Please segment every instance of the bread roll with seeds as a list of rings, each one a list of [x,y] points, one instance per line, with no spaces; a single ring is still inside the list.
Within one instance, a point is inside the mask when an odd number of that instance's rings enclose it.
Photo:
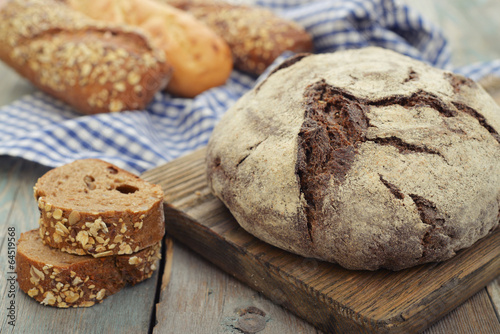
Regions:
[[[160,186],[148,183],[137,176],[101,160],[95,159],[84,159],[50,170],[38,180],[34,188],[34,193],[40,212],[40,234],[44,243],[50,246],[72,254],[83,255],[89,254],[95,257],[130,254],[151,246],[162,240],[165,232],[163,202],[163,193]]]
[[[208,89],[224,84],[232,71],[232,61],[231,52],[227,44],[209,28],[189,14],[168,5],[152,0],[65,0],[69,6],[95,19],[110,22],[134,26],[139,28],[149,35],[154,45],[165,52],[166,57],[175,70],[166,90],[176,95],[184,97],[193,97]]]
[[[285,51],[304,52],[311,52],[313,48],[312,38],[301,26],[292,21],[281,18],[264,8],[230,4],[226,2],[217,0],[157,0],[187,11],[211,28],[227,42],[231,49],[235,68],[256,75],[260,74],[280,55]]]
[[[131,255],[114,256],[96,259],[90,256],[80,256],[68,254],[44,245],[36,229],[22,233],[17,245],[16,264],[17,278],[20,289],[42,304],[61,308],[76,307],[88,307],[101,302],[105,298],[117,292],[127,284],[134,285],[152,276],[153,272],[156,268],[157,262],[161,257],[161,242]]]
[[[90,114],[137,109],[144,109],[156,92],[164,88],[171,74],[171,67],[165,61],[164,55],[150,44],[148,38],[136,30],[95,21],[57,2],[50,0],[13,0],[0,4],[0,59],[30,81],[40,89],[71,105],[81,113]]]

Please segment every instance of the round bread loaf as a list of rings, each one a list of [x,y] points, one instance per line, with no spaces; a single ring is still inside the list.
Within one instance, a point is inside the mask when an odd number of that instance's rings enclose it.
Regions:
[[[165,232],[163,202],[163,193],[160,186],[148,183],[137,176],[104,161],[96,159],[82,159],[51,170],[39,179],[34,188],[34,193],[40,212],[40,233],[43,238],[43,242],[52,247],[58,248],[66,252],[81,255],[89,254],[95,257],[129,254],[151,246],[162,240]]]
[[[44,245],[37,230],[32,230],[22,234],[17,245],[16,264],[17,278],[20,289],[36,300],[43,304],[62,308],[73,307],[88,307],[101,302],[104,298],[117,292],[127,284],[134,285],[152,276],[157,262],[161,257],[161,242],[131,255],[123,255],[106,257],[98,259],[90,256],[80,256],[68,254]]]
[[[221,199],[244,229],[268,243],[297,254],[337,263],[346,268],[374,270],[380,268],[397,270],[424,263],[446,260],[499,227],[500,177],[500,108],[488,94],[474,82],[464,77],[440,70],[392,51],[371,47],[320,55],[300,55],[285,62],[264,81],[243,97],[226,113],[214,130],[208,146],[207,161],[208,183],[214,194]]]

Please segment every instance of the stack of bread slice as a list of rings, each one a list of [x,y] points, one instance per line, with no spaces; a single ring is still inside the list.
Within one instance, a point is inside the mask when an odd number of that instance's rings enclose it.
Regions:
[[[165,233],[163,205],[163,193],[160,186],[149,183],[132,174],[104,161],[95,159],[84,159],[53,169],[40,178],[34,188],[34,193],[40,212],[39,229],[23,233],[19,239],[16,259],[19,287],[28,295],[43,304],[59,307],[88,307],[117,292],[127,284],[133,285],[151,277],[161,256],[161,242]]]

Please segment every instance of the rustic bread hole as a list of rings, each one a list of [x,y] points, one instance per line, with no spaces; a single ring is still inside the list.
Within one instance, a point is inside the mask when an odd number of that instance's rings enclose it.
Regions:
[[[95,179],[95,178],[91,176],[87,175],[84,177],[84,181],[88,189],[93,190],[96,188],[95,183],[94,185]]]
[[[415,80],[418,80],[419,78],[419,74],[412,69],[410,67],[410,70],[408,74],[408,77],[402,82],[404,83]]]
[[[107,168],[109,173],[112,174],[117,174],[118,172],[119,171],[115,168],[111,166]]]
[[[217,168],[221,165],[221,159],[220,157],[216,157],[214,160],[214,167]]]
[[[237,167],[238,167],[244,162],[246,158],[250,156],[250,153],[248,153],[248,154],[244,156],[244,157],[240,159],[236,166]]]
[[[125,184],[117,187],[115,189],[121,193],[126,194],[130,194],[135,192],[139,190],[137,187]]]

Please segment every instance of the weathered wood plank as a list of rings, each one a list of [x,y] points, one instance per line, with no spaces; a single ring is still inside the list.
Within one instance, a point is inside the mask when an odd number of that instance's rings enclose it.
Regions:
[[[155,273],[152,278],[133,287],[127,287],[116,294],[105,299],[103,303],[95,305],[89,308],[82,308],[60,309],[44,306],[39,304],[19,290],[16,296],[17,312],[18,320],[14,329],[9,326],[4,327],[7,333],[100,333],[148,333],[151,315],[153,310],[158,273]]]
[[[500,277],[499,277],[493,281],[489,284],[487,285],[487,289],[488,295],[492,303],[499,321],[500,321]]]
[[[114,295],[107,298],[103,302],[90,308],[59,309],[41,305],[25,294],[15,285],[14,297],[7,296],[11,285],[7,280],[9,274],[7,259],[7,230],[10,226],[15,228],[17,240],[22,232],[38,227],[39,214],[33,195],[33,186],[38,178],[46,172],[49,168],[37,164],[19,159],[7,157],[0,157],[0,242],[1,246],[0,265],[0,332],[7,333],[148,333],[153,312],[157,285],[159,274],[155,273],[152,278],[133,287],[128,287]],[[12,299],[15,304],[15,313],[17,320],[14,327],[8,324],[8,309]]]
[[[328,332],[346,332],[354,330],[358,332],[412,332],[422,330],[443,316],[478,291],[500,274],[500,230],[480,241],[473,248],[459,252],[457,256],[443,263],[423,265],[398,272],[382,270],[371,272],[346,270],[338,266],[293,255],[259,241],[239,227],[227,209],[206,190],[200,190],[200,184],[193,183],[186,175],[186,166],[197,166],[203,168],[204,153],[203,149],[145,174],[146,178],[162,185],[170,202],[166,214],[166,226],[169,233],[229,273],[267,296],[276,303],[285,307]],[[195,179],[206,184],[203,172],[190,167]],[[481,312],[491,317],[485,324],[498,323],[494,312]],[[181,177],[186,181],[184,190],[178,181]],[[489,310],[494,310],[490,301]],[[171,190],[171,182],[175,183]]]
[[[289,313],[260,294],[237,281],[182,245],[176,244],[174,250],[172,272],[168,285],[162,293],[156,312],[158,322],[154,328],[153,333],[157,334],[176,333],[228,333],[240,334],[244,331],[253,333],[259,330],[258,334],[285,333],[320,333],[309,324]]]
[[[485,289],[483,289],[473,296],[466,302],[450,312],[447,316],[424,332],[423,334],[429,334],[438,332],[443,333],[451,333],[474,334],[480,333],[485,334],[493,334],[500,333],[500,323],[497,318],[494,310],[491,306],[491,302]]]

